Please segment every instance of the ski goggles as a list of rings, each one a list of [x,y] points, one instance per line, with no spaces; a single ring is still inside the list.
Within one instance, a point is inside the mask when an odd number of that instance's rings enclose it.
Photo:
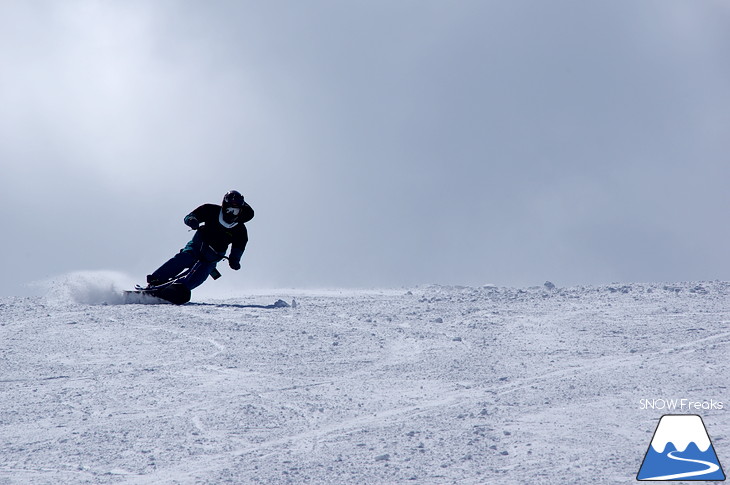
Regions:
[[[241,209],[242,208],[234,207],[229,207],[227,208],[226,209],[226,213],[229,214],[236,216],[240,213]]]

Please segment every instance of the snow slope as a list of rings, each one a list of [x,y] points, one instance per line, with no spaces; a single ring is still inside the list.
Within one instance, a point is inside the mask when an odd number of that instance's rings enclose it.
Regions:
[[[124,484],[225,483],[417,484],[633,483],[660,416],[678,411],[641,409],[640,399],[683,399],[724,402],[724,410],[684,410],[702,415],[721,463],[730,463],[730,399],[727,393],[730,340],[730,283],[720,282],[564,288],[426,287],[380,291],[281,291],[217,301],[198,301],[184,306],[121,304],[104,285],[83,293],[88,299],[57,291],[50,298],[0,298],[0,484],[120,483]],[[263,308],[279,299],[298,302],[295,308]]]

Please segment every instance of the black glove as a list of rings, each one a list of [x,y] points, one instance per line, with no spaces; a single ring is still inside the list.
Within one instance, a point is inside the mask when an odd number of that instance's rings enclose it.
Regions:
[[[238,271],[241,267],[240,261],[238,260],[229,259],[229,265],[231,269]]]
[[[193,230],[197,230],[200,226],[199,222],[195,216],[191,214],[190,214],[184,218],[184,223],[188,226],[192,228]]]

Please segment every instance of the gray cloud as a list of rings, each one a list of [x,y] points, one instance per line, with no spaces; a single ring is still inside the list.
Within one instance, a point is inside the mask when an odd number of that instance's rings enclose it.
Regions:
[[[730,11],[723,2],[567,2],[330,2],[123,2],[5,3],[0,9],[0,123],[1,197],[7,216],[2,247],[7,269],[0,292],[18,292],[16,284],[60,272],[90,268],[116,269],[143,276],[187,241],[181,217],[202,202],[217,202],[230,187],[242,190],[257,212],[242,272],[227,278],[249,285],[397,285],[429,282],[522,285],[553,279],[561,285],[616,280],[722,279],[729,269],[723,242],[729,234],[724,224],[730,113],[728,58]]]

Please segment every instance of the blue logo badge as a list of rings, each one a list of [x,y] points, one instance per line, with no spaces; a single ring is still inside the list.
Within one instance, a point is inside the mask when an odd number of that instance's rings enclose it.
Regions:
[[[726,477],[718,459],[701,417],[697,415],[665,415],[660,419],[637,476],[638,481],[665,481],[676,480],[709,481],[724,481]]]

